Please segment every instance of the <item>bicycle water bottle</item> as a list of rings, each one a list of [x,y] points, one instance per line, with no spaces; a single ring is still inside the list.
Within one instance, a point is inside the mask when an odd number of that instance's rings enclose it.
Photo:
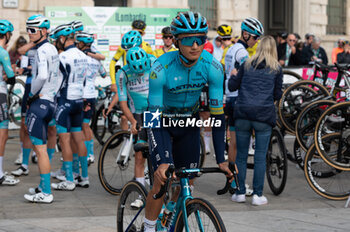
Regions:
[[[133,143],[133,134],[131,134],[129,138],[126,138],[125,145],[121,154],[121,157],[128,157],[130,153],[131,148]]]
[[[161,223],[163,227],[168,228],[172,221],[173,215],[174,215],[174,211],[176,203],[172,201],[169,201],[164,211],[163,216]]]

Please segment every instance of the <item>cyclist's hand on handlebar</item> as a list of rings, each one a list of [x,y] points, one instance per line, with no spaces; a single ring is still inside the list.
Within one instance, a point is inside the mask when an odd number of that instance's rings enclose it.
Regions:
[[[103,112],[103,117],[106,118],[108,117],[106,116],[110,113],[111,109],[109,106],[108,109],[103,109],[102,114]]]
[[[154,177],[155,181],[157,181],[163,185],[164,185],[167,179],[166,175],[165,174],[165,173],[167,170],[169,166],[169,164],[161,164],[154,173]],[[175,173],[173,174],[173,178],[176,178]]]
[[[234,181],[233,180],[233,176],[234,178],[233,174],[229,168],[228,162],[226,161],[224,162],[218,164],[218,165],[221,170],[225,172],[226,172],[226,177],[230,178],[230,182]]]
[[[137,122],[136,119],[133,123],[132,121],[131,132],[131,133],[135,135],[138,134],[137,126]]]

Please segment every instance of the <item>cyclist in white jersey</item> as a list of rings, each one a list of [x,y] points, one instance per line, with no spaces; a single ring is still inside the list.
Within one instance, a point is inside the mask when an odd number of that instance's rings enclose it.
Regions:
[[[67,24],[58,26],[55,30],[56,46],[60,49],[65,50],[59,55],[60,59],[60,70],[63,76],[63,82],[58,101],[56,113],[57,131],[59,135],[60,144],[62,149],[62,153],[66,177],[65,180],[57,184],[53,182],[52,187],[58,190],[67,190],[71,191],[75,189],[76,184],[74,182],[72,164],[73,157],[70,139],[72,138],[76,146],[84,178],[76,185],[84,187],[88,187],[89,183],[87,171],[87,151],[84,142],[84,135],[82,131],[83,111],[84,108],[83,97],[84,84],[87,70],[87,56],[77,48],[75,46],[74,32],[72,27]]]
[[[228,89],[228,81],[231,75],[236,75],[239,68],[242,63],[249,57],[249,53],[246,49],[255,45],[259,38],[264,32],[262,25],[257,19],[251,17],[246,19],[242,22],[241,29],[241,36],[237,43],[230,47],[226,54],[225,59],[225,72],[226,78],[225,83],[226,105],[226,112],[228,117],[228,121],[230,133],[229,156],[228,160],[235,163],[236,155],[236,138],[234,124],[233,114],[234,106],[236,99],[238,95],[238,91],[230,92]]]
[[[26,123],[29,135],[32,142],[38,158],[38,163],[40,174],[40,190],[36,193],[34,188],[29,189],[29,194],[25,194],[24,198],[31,202],[50,203],[53,201],[53,197],[50,186],[50,163],[47,151],[47,131],[49,122],[53,119],[55,108],[55,98],[61,81],[58,76],[59,66],[59,60],[58,53],[55,47],[47,41],[48,32],[47,31],[50,27],[50,23],[48,19],[41,15],[32,15],[27,21],[27,31],[31,41],[33,41],[36,45],[37,52],[36,52],[32,68],[32,79],[31,90],[27,102],[28,107]]]
[[[5,48],[11,37],[12,36],[13,26],[9,21],[5,20],[0,20],[0,185],[15,185],[20,181],[12,177],[14,176],[7,175],[3,170],[3,159],[5,150],[5,146],[8,138],[8,127],[9,121],[7,105],[7,84],[15,85],[15,75],[11,67],[9,55]],[[5,74],[4,76],[3,71]]]
[[[105,78],[107,74],[102,64],[97,60],[89,56],[88,57],[88,71],[86,77],[84,92],[84,101],[86,101],[89,109],[84,112],[83,126],[83,130],[85,137],[85,144],[87,148],[88,160],[89,163],[93,163],[94,161],[93,133],[89,125],[91,119],[95,110],[95,106],[97,95],[95,88],[95,81],[98,74]],[[85,53],[86,50],[90,50],[93,42],[95,37],[91,34],[85,32],[81,32],[76,35],[77,47]],[[74,162],[74,153],[73,156],[73,171],[80,168]]]

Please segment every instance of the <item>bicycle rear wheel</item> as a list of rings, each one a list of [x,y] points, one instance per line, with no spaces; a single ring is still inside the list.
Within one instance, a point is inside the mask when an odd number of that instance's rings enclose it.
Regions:
[[[104,105],[101,105],[96,111],[94,115],[91,123],[91,127],[94,135],[98,142],[102,145],[104,145],[105,141],[104,138],[107,132],[106,124],[106,120],[103,116]]]
[[[183,211],[179,213],[177,218],[174,231],[181,232],[185,230],[186,226],[188,226],[189,231],[203,231],[208,232],[212,231],[225,232],[226,230],[225,226],[219,214],[213,205],[212,205],[207,201],[203,199],[199,198],[195,198],[186,202],[186,209],[187,215],[185,215],[188,221],[188,225],[186,225],[185,226]]]
[[[110,137],[107,141],[103,146],[99,156],[98,165],[98,173],[100,181],[104,189],[108,192],[114,195],[119,195],[124,185],[134,177],[134,166],[133,151],[132,147],[128,156],[128,157],[121,155],[121,151],[122,151],[127,141],[130,136],[130,132],[126,131],[119,131]]]
[[[272,132],[269,147],[267,154],[266,162],[266,174],[269,186],[271,190],[275,195],[279,195],[283,191],[286,184],[287,177],[288,163],[287,157],[286,150],[283,138],[279,131],[277,129],[273,129]]]
[[[350,193],[350,181],[349,183],[350,176],[350,172],[337,169],[327,164],[318,154],[314,144],[309,148],[309,149],[305,157],[304,164],[304,174],[306,178],[307,182],[314,191],[321,196],[327,199],[332,200],[346,200]],[[339,135],[330,134],[323,137],[323,139],[327,140],[331,140]]]
[[[125,185],[123,189],[118,203],[117,216],[117,232],[131,231],[135,231],[143,232],[143,221],[145,213],[145,209],[147,194],[147,190],[141,184],[136,181],[130,181]],[[142,202],[141,206],[137,207],[133,204],[136,200]]]

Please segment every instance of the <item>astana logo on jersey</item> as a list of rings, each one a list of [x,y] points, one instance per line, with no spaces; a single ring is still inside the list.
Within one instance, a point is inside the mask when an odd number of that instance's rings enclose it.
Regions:
[[[162,114],[158,108],[156,112],[144,111],[144,120],[143,127],[146,128],[157,128],[164,127],[162,128],[171,127],[198,127],[200,128],[204,126],[205,127],[221,127],[221,120],[216,119],[211,117],[205,120],[199,119],[192,117],[192,115],[188,114],[181,114],[177,113],[173,114]],[[162,115],[163,117],[160,116]]]

